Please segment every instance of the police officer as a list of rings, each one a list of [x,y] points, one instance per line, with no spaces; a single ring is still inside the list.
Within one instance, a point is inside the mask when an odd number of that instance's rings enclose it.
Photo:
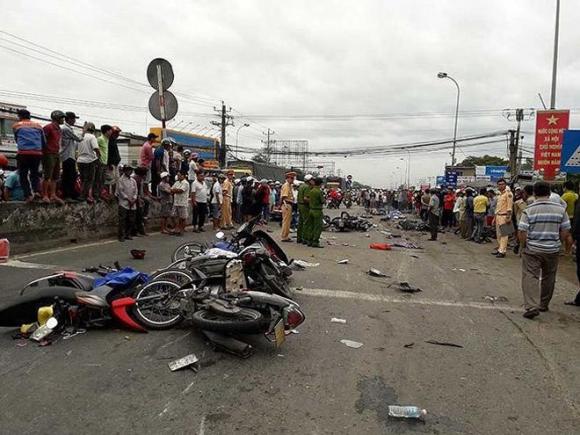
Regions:
[[[299,216],[297,231],[297,242],[303,244],[307,243],[306,237],[305,237],[308,224],[309,212],[309,204],[310,180],[312,179],[312,175],[309,174],[304,177],[304,183],[302,183],[298,189],[297,199]]]
[[[290,235],[290,227],[292,219],[293,190],[293,183],[297,173],[292,171],[287,173],[286,174],[286,181],[282,187],[280,193],[282,213],[282,221],[281,242],[292,242]]]
[[[323,207],[324,199],[321,189],[322,182],[322,178],[318,177],[314,179],[314,184],[311,188],[309,194],[309,213],[307,237],[307,243],[309,247],[324,248],[320,244],[320,238],[323,226],[323,215],[322,211]]]

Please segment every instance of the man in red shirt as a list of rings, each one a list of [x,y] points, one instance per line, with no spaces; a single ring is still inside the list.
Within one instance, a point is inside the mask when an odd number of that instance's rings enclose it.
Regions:
[[[448,192],[444,196],[443,203],[443,207],[442,224],[443,228],[447,227],[450,228],[454,225],[454,216],[453,211],[455,203],[456,198],[453,189],[449,188]]]
[[[145,183],[150,183],[151,179],[151,165],[154,159],[154,154],[153,143],[158,137],[155,133],[150,133],[147,137],[147,141],[143,144],[140,151],[139,166],[147,168],[147,174],[145,178]]]
[[[60,125],[64,124],[65,114],[61,110],[56,110],[51,113],[51,122],[43,127],[46,142],[43,151],[42,163],[43,171],[42,198],[42,202],[47,203],[53,201],[63,205],[64,201],[56,195],[56,188],[57,182],[60,176],[60,155],[61,139],[62,135]]]

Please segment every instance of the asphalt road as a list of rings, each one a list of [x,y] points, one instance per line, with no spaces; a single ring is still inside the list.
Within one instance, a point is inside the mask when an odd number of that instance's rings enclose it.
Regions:
[[[492,246],[467,243],[450,234],[442,234],[439,242],[426,242],[427,235],[384,227],[424,246],[423,250],[396,248],[389,252],[369,250],[368,243],[387,241],[378,218],[373,221],[379,226],[368,234],[324,233],[326,249],[311,249],[295,244],[283,244],[290,256],[320,265],[294,273],[295,294],[308,316],[298,335],[291,335],[280,350],[256,336],[251,339],[258,351],[248,360],[213,352],[192,327],[141,334],[114,329],[96,330],[44,347],[12,340],[13,330],[0,328],[0,433],[185,433],[218,434],[244,433],[335,434],[389,433],[480,434],[578,434],[580,380],[580,310],[562,305],[577,289],[573,262],[564,256],[551,311],[530,322],[521,317],[520,262],[512,255],[502,261],[489,255]],[[118,260],[147,272],[166,265],[174,248],[183,240],[200,238],[189,232],[185,238],[156,235],[121,244],[112,240],[84,246],[73,246],[20,257],[0,269],[0,304],[13,296],[26,281],[55,269],[74,269]],[[394,421],[386,417],[389,404],[415,405],[428,409],[426,423]],[[193,352],[202,359],[202,369],[196,374],[190,371],[170,372],[166,363]],[[410,295],[399,292],[395,285],[404,280],[424,291]],[[145,261],[130,260],[129,256],[132,247],[148,249]],[[376,279],[365,273],[372,266],[390,276]],[[340,339],[354,340],[364,344],[360,349],[347,348]],[[455,343],[463,348],[428,344],[427,339]],[[502,296],[508,299],[494,304],[484,296]],[[347,324],[330,323],[332,317],[346,318]],[[349,265],[336,264],[341,259],[349,259]],[[276,223],[269,226],[278,238]]]

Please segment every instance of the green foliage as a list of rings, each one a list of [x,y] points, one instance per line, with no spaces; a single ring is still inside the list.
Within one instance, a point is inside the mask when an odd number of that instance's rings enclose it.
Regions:
[[[482,156],[469,156],[461,162],[460,161],[459,166],[504,166],[509,165],[509,161],[501,157],[488,155]]]

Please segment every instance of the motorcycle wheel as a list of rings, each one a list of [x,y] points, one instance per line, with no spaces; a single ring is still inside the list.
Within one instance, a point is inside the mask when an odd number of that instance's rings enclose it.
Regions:
[[[193,313],[192,319],[192,323],[200,329],[217,332],[232,333],[259,333],[264,332],[266,325],[261,312],[251,309],[243,308],[234,316],[216,312],[208,309],[202,309]]]
[[[286,298],[292,299],[292,297],[288,282],[278,275],[278,273],[271,265],[266,262],[262,262],[258,270],[258,273],[262,282],[268,286],[271,293],[277,294]]]
[[[185,258],[189,258],[194,257],[204,252],[206,248],[203,244],[199,243],[192,242],[188,242],[183,244],[176,248],[172,255],[172,261],[174,262]]]
[[[323,218],[323,229],[327,229],[329,228],[331,223],[331,219],[328,215],[324,215]]]
[[[349,213],[345,211],[343,211],[340,216],[342,218],[340,219],[347,220],[351,218],[349,217],[351,217]]]
[[[149,329],[158,330],[170,329],[184,320],[179,310],[168,306],[177,299],[173,298],[182,287],[173,281],[161,280],[151,281],[137,289],[134,297],[136,301],[132,311],[137,321]]]
[[[190,272],[184,269],[174,269],[172,268],[159,271],[155,273],[150,276],[150,281],[171,281],[177,283],[181,287],[182,287],[198,279],[198,277]]]

